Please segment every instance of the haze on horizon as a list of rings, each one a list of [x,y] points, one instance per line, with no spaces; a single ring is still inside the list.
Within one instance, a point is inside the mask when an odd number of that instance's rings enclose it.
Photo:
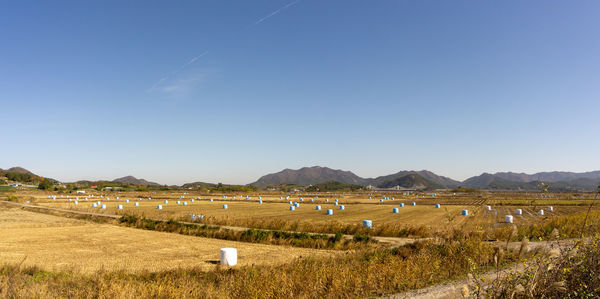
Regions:
[[[599,1],[525,1],[322,1],[190,1],[173,3],[168,1],[40,2],[5,2],[0,5],[0,128],[0,168],[21,166],[36,173],[64,181],[87,179],[113,179],[128,175],[170,185],[198,181],[247,184],[268,173],[316,165],[351,171],[362,177],[374,177],[404,170],[428,170],[460,181],[483,172],[591,171],[600,169],[598,129],[600,125],[600,34]]]

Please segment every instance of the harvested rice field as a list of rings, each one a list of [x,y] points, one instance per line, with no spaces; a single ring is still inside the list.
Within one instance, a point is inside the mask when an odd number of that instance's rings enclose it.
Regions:
[[[90,273],[102,270],[109,271],[123,270],[128,272],[149,271],[160,271],[181,268],[198,268],[209,271],[216,268],[219,260],[219,248],[236,247],[238,251],[238,265],[272,265],[285,263],[299,258],[331,256],[335,255],[334,251],[307,249],[292,247],[256,244],[205,238],[122,227],[109,224],[101,224],[26,211],[16,208],[0,207],[0,264],[5,263],[9,264],[20,263],[25,266],[37,266],[50,271],[70,271]]]

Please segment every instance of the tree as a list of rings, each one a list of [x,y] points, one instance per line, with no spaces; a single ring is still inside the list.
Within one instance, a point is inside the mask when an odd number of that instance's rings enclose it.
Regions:
[[[54,184],[49,180],[43,180],[39,183],[38,188],[38,189],[45,190],[50,190],[53,186]]]

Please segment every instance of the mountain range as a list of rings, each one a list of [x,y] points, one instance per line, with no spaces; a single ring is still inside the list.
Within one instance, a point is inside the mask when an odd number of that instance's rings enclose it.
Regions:
[[[463,187],[491,190],[519,190],[528,191],[541,190],[542,182],[549,184],[549,191],[594,191],[600,183],[600,171],[580,173],[566,172],[543,172],[532,174],[505,172],[501,172],[493,174],[485,173],[470,178],[462,182],[445,177],[426,170],[416,171],[401,171],[394,174],[372,178],[362,178],[349,171],[336,170],[325,167],[315,166],[301,168],[297,170],[287,169],[280,172],[265,175],[250,185],[262,188],[281,184],[310,185],[333,181],[349,184],[368,186],[379,188],[391,188],[398,187],[404,189],[421,189],[426,190]]]
[[[549,191],[567,191],[571,192],[584,191],[596,191],[600,183],[600,171],[595,171],[579,173],[569,172],[542,172],[531,174],[509,172],[485,173],[467,179],[461,182],[426,170],[414,171],[400,171],[393,174],[371,178],[363,178],[350,171],[337,170],[326,167],[315,166],[301,168],[296,170],[288,169],[262,176],[255,182],[249,185],[260,188],[281,185],[291,185],[306,186],[332,182],[337,182],[350,185],[370,186],[376,188],[392,188],[426,190],[455,188],[460,186],[488,190],[513,190],[532,191],[541,190],[542,182],[548,184]],[[29,181],[39,181],[39,176],[21,167],[13,167],[6,170],[0,169],[0,177],[15,178],[23,178]],[[131,176],[126,176],[109,181],[97,181],[101,182],[112,182],[138,186],[161,186],[160,184]],[[217,186],[217,184],[199,182],[183,184],[181,188],[209,188]],[[78,181],[82,182],[93,183],[86,181]]]
[[[331,181],[354,185],[371,186],[378,188],[393,188],[397,186],[403,189],[434,189],[451,188],[459,186],[460,182],[451,179],[446,177],[437,175],[429,171],[424,170],[418,171],[401,171],[394,174],[372,178],[362,178],[349,171],[337,170],[325,167],[315,166],[313,167],[306,167],[296,170],[286,169],[280,172],[266,175],[251,184],[260,188],[282,184],[292,184],[305,186],[318,184]]]

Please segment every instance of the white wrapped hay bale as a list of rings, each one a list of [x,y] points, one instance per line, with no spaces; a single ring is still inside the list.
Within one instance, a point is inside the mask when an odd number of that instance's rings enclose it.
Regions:
[[[179,205],[181,204],[181,201],[176,201],[176,204]]]
[[[399,205],[400,207],[404,207],[406,205],[404,203],[400,203]]]
[[[416,202],[412,202],[411,204],[412,206],[416,206]]]
[[[101,209],[106,209],[106,204],[102,204],[101,207]]]
[[[461,215],[466,216],[470,215],[469,214],[469,211],[467,210],[462,210]]]
[[[518,215],[522,215],[522,209],[516,209],[515,214]]]
[[[162,210],[163,208],[163,206],[161,205],[157,205],[157,210]]]
[[[548,209],[549,212],[553,212],[553,206],[549,206]]]
[[[96,208],[97,207],[98,207],[97,203],[92,203],[92,207]]]
[[[321,210],[321,206],[319,205],[317,205],[316,208],[316,210]]]
[[[372,221],[370,220],[363,220],[363,227],[366,228],[372,229],[373,225],[372,227]]]
[[[393,213],[399,213],[399,208],[393,208]]]
[[[220,261],[221,265],[230,266],[235,266],[237,263],[237,249],[233,248],[221,248],[220,251]]]
[[[539,210],[538,213],[538,215],[543,216],[544,214],[544,210]]]
[[[435,208],[437,209],[441,208],[441,205],[439,204],[435,204]]]
[[[333,215],[333,210],[331,209],[327,209],[327,213],[326,211],[327,215]]]
[[[187,202],[183,202],[183,205],[186,206],[189,204]]]
[[[295,209],[295,205],[294,207],[293,205],[289,207],[290,212],[291,211],[294,211]]]
[[[168,204],[168,200],[164,200],[164,204]]]
[[[513,223],[514,219],[512,215],[506,215],[505,218],[505,222],[508,223]]]
[[[121,210],[123,210],[123,205],[118,205],[118,209]]]
[[[492,209],[492,207],[488,205],[487,207],[486,205],[486,210],[489,211],[493,210]]]
[[[134,205],[135,206],[139,206],[139,202],[135,202]]]
[[[342,210],[346,209],[345,208],[345,206],[343,205],[339,205],[339,209]]]
[[[261,204],[264,202],[261,200],[260,199],[258,203]]]
[[[124,201],[127,203],[131,202],[127,199],[127,200]]]
[[[222,208],[225,209],[229,208],[228,207],[228,205],[227,204],[223,204]]]

